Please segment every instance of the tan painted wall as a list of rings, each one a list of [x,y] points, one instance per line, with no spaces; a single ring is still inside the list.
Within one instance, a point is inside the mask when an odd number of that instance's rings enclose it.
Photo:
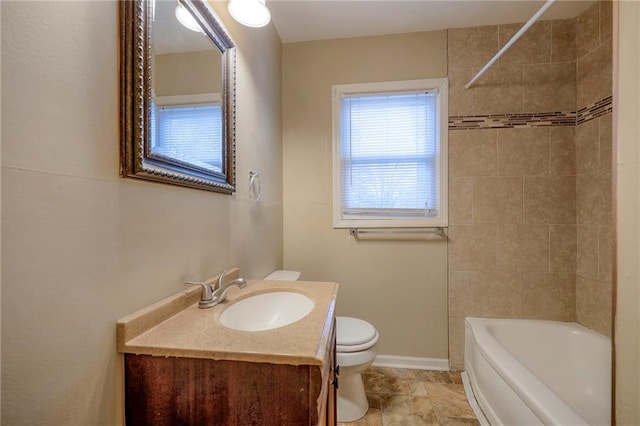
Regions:
[[[637,48],[640,44],[640,2],[623,1],[615,3],[620,12],[613,15],[619,23],[617,34],[614,30],[614,43],[618,44],[617,69],[613,75],[618,87],[614,96],[615,107],[614,132],[616,136],[616,168],[614,173],[616,185],[614,194],[615,226],[617,230],[615,276],[617,297],[616,302],[615,327],[616,393],[616,420],[619,425],[640,425],[640,244],[640,119],[640,52]]]
[[[235,197],[118,177],[118,2],[2,2],[2,265],[2,423],[16,425],[110,425],[122,423],[122,358],[115,350],[115,322],[120,317],[183,289],[182,281],[211,277],[226,267],[239,265],[245,277],[260,277],[282,265],[281,92],[281,43],[274,29],[246,30],[232,23],[226,13],[226,4],[216,5],[239,49],[238,64],[237,158],[238,191]],[[262,172],[263,200],[255,205],[248,198],[248,169]]]
[[[338,84],[446,77],[446,31],[285,44],[283,48],[284,252],[285,268],[301,271],[305,279],[338,281],[341,285],[337,313],[362,318],[374,324],[380,333],[378,349],[381,354],[422,357],[447,358],[446,267],[446,244],[442,241],[355,241],[345,229],[332,229],[332,159],[331,85]]]
[[[184,95],[210,93],[220,93],[222,81],[221,56],[219,51],[205,51],[177,53],[154,55],[154,69],[153,82],[156,96]]]

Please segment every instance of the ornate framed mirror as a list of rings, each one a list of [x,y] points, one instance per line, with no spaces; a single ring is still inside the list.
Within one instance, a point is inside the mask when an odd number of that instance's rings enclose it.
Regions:
[[[120,124],[121,128],[120,176],[136,178],[229,194],[235,192],[235,65],[236,47],[205,0],[140,0],[130,1],[124,0],[120,2],[121,94]]]

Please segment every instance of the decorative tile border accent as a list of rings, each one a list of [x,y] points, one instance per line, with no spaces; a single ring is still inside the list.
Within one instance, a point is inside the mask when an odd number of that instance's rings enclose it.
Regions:
[[[496,128],[512,128],[535,127],[560,126],[575,126],[612,112],[612,95],[577,111],[557,112],[498,114],[462,116],[449,116],[449,130],[485,129]]]
[[[449,130],[474,129],[501,128],[536,127],[549,126],[574,126],[576,122],[576,111],[570,112],[527,113],[505,114],[480,115],[470,116],[449,116]]]
[[[612,95],[589,106],[582,108],[577,111],[576,118],[576,124],[581,124],[589,121],[612,112]]]

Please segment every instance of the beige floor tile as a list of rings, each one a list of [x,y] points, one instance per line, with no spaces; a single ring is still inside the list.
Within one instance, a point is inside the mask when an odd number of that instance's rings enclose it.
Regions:
[[[381,375],[364,375],[363,378],[365,387],[369,392],[377,394],[384,394],[407,395],[411,394],[407,380],[403,380],[397,377]]]
[[[427,393],[426,388],[424,382],[420,381],[419,381],[410,380],[406,381],[408,389],[410,393],[410,395],[415,396],[419,396],[426,397]]]
[[[461,372],[459,371],[455,372],[449,372],[449,374],[454,384],[460,384],[464,383],[462,381]]]
[[[339,426],[383,426],[382,410],[370,407],[368,411],[365,416],[357,421],[348,423],[338,423]]]
[[[439,422],[430,399],[426,397],[406,396],[400,395],[388,398],[383,405],[383,422],[384,426],[388,426],[405,425],[409,426],[432,425],[439,425]]]
[[[461,372],[456,372],[370,367],[363,374],[369,407],[366,416],[356,422],[339,424],[343,426],[381,426],[460,425],[479,425],[467,402],[461,379]]]
[[[470,425],[479,426],[480,424],[477,419],[459,418],[441,417],[439,418],[441,426],[463,426]]]
[[[475,417],[466,399],[463,386],[455,384],[446,384],[426,383],[427,392],[435,410],[439,417],[464,418],[474,419]]]
[[[366,395],[369,405],[370,409],[380,409],[382,408],[380,399],[380,395],[372,393],[370,393],[367,391]]]

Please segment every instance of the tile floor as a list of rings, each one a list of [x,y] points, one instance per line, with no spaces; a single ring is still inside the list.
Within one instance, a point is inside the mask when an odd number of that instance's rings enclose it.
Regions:
[[[386,426],[455,425],[479,425],[477,420],[466,399],[460,373],[437,371],[398,369],[391,368],[371,367],[363,373],[364,382],[370,407],[364,418],[352,423],[338,423],[343,426]]]

